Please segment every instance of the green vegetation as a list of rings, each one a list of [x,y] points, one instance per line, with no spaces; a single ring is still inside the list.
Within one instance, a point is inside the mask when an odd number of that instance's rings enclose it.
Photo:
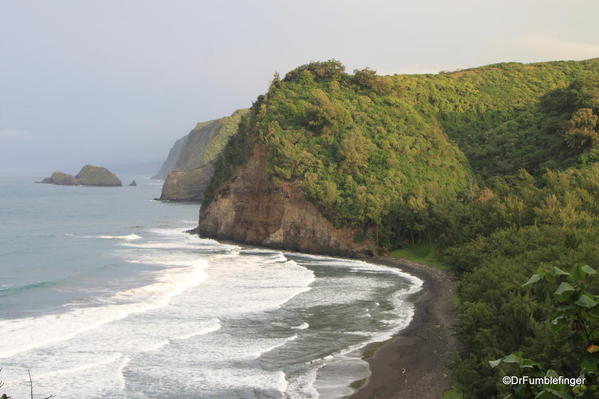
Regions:
[[[212,192],[232,176],[237,167],[244,163],[255,144],[267,148],[269,172],[274,181],[299,181],[307,198],[317,204],[334,223],[353,227],[362,237],[372,233],[381,243],[392,241],[394,233],[391,215],[402,209],[424,206],[423,201],[442,202],[450,200],[467,187],[473,177],[465,157],[455,145],[451,144],[434,118],[419,113],[414,104],[400,101],[400,87],[394,85],[394,79],[378,77],[366,70],[353,75],[343,73],[343,67],[337,62],[332,61],[299,68],[291,72],[282,80],[275,78],[267,95],[259,97],[217,164],[215,178],[206,198],[206,203],[211,202]]]
[[[551,384],[544,380],[550,378],[557,378],[561,375],[553,369],[547,369],[534,360],[524,358],[522,352],[514,353],[488,363],[492,367],[505,366],[506,375],[516,376],[539,377],[540,383],[518,383],[503,387],[508,393],[505,398],[524,398],[528,397],[543,398],[597,398],[599,394],[599,337],[599,295],[592,294],[588,289],[588,280],[597,273],[592,267],[579,264],[567,272],[555,267],[540,269],[523,285],[527,287],[545,280],[553,291],[551,299],[556,306],[556,312],[552,316],[552,329],[561,339],[562,345],[573,354],[572,375],[577,379]]]
[[[553,288],[541,285],[523,293],[521,283],[540,267],[566,269],[577,262],[599,268],[599,63],[599,59],[585,61],[527,64],[508,63],[437,75],[399,75],[382,77],[367,69],[348,75],[337,61],[309,64],[291,71],[282,80],[276,75],[267,94],[258,98],[217,160],[216,172],[204,200],[207,205],[218,188],[232,176],[258,146],[266,150],[268,172],[275,183],[290,182],[299,185],[307,197],[335,224],[354,228],[357,240],[369,238],[384,248],[401,248],[391,254],[449,269],[459,278],[458,288],[460,321],[457,332],[463,347],[453,366],[456,389],[466,398],[493,398],[505,393],[498,370],[488,363],[512,353],[524,353],[542,369],[573,378],[580,371],[580,353],[564,343],[570,332],[554,329],[551,320],[563,305],[552,300]],[[599,293],[598,281],[590,281],[587,288],[591,296]],[[599,385],[596,379],[590,382],[589,393]]]
[[[231,116],[220,119],[220,132],[209,142],[204,151],[203,158],[204,164],[213,161],[223,149],[232,135],[234,135],[237,131],[241,117],[249,111],[246,109],[242,109],[234,112]]]
[[[534,296],[519,289],[522,282],[539,267],[567,269],[573,262],[599,266],[599,207],[596,199],[599,195],[599,163],[584,168],[561,171],[548,171],[538,180],[524,171],[515,176],[494,178],[478,197],[472,200],[457,203],[445,210],[438,210],[444,219],[445,230],[439,234],[442,258],[461,279],[458,286],[460,321],[457,333],[465,349],[455,363],[455,377],[466,398],[495,397],[501,387],[498,373],[488,366],[488,362],[514,352],[525,352],[532,359],[564,376],[575,376],[573,365],[577,360],[576,355],[561,343],[562,337],[551,328],[552,315],[556,312],[555,305],[548,299],[552,291],[539,286]],[[595,283],[589,287],[594,292],[599,291],[599,284]]]
[[[442,399],[463,399],[463,395],[454,389],[451,390],[446,392],[445,392],[441,398]]]
[[[436,245],[426,242],[421,242],[416,244],[408,245],[401,249],[394,250],[389,252],[390,255],[395,257],[407,259],[419,263],[424,264],[443,270],[449,270],[448,266],[442,263]]]
[[[232,136],[236,133],[241,117],[249,111],[246,109],[236,111],[230,116],[210,121],[198,123],[194,129],[188,134],[175,163],[174,170],[191,170],[203,166],[217,157]]]
[[[241,117],[249,111],[246,109],[241,109],[234,112],[232,115],[218,119],[199,123],[185,136],[177,140],[169,152],[168,156],[157,173],[153,178],[165,179],[172,170],[188,171],[205,166],[206,164],[215,160],[226,145],[230,138],[236,133]]]

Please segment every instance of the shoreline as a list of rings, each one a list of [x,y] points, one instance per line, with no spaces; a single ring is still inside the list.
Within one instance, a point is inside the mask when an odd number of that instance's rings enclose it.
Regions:
[[[414,315],[409,325],[398,332],[389,340],[371,344],[375,354],[364,359],[369,363],[371,374],[356,392],[346,397],[348,399],[390,399],[394,398],[411,399],[438,399],[452,387],[449,365],[457,344],[452,332],[457,316],[453,301],[454,291],[454,283],[448,274],[440,270],[403,259],[385,256],[362,259],[370,262],[387,266],[396,267],[423,280],[423,287],[419,292],[414,294]],[[364,353],[369,352],[366,346]]]
[[[353,259],[396,268],[421,279],[423,283],[422,289],[412,295],[414,306],[414,316],[407,327],[396,332],[389,340],[370,343],[362,350],[364,360],[368,362],[371,374],[367,379],[353,382],[350,386],[354,386],[356,391],[344,399],[438,399],[453,386],[448,366],[457,347],[457,341],[453,334],[453,328],[457,320],[457,313],[454,301],[454,281],[448,273],[432,267],[404,259],[387,256],[361,256]],[[281,251],[296,252],[279,247],[246,244],[224,239],[217,239],[222,243],[229,243],[248,248],[262,248]],[[187,231],[187,233],[199,235],[196,228]],[[310,254],[337,257],[340,255],[305,253]]]

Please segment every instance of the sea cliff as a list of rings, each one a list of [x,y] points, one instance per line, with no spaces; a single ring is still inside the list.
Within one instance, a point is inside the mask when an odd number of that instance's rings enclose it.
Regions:
[[[376,246],[369,240],[354,242],[354,231],[347,228],[337,228],[318,210],[316,206],[307,200],[297,184],[291,183],[277,185],[270,180],[266,172],[266,149],[259,145],[254,148],[253,153],[247,163],[228,184],[216,193],[214,200],[201,209],[200,223],[197,231],[202,236],[234,241],[257,245],[307,252],[340,255],[372,255]]]
[[[380,76],[368,69],[347,73],[339,62],[333,60],[300,66],[283,77],[275,76],[267,93],[258,97],[248,114],[242,117],[237,134],[233,135],[215,163],[215,173],[205,193],[197,231],[204,236],[311,252],[360,255],[429,239],[440,231],[437,226],[445,208],[479,196],[477,183],[488,177],[513,174],[524,168],[538,175],[548,167],[561,168],[587,162],[590,156],[563,142],[569,139],[560,129],[569,115],[560,102],[580,77],[596,72],[598,60],[528,64],[506,63],[435,75],[406,75]]]
[[[204,196],[204,192],[210,181],[214,173],[214,168],[213,163],[209,163],[204,166],[187,171],[180,171],[176,170],[169,173],[163,185],[160,200],[177,201],[183,201],[198,202],[203,200]]]
[[[208,184],[214,172],[213,165],[209,166],[221,152],[231,136],[235,134],[240,120],[247,110],[243,109],[235,111],[232,115],[211,121],[198,123],[194,129],[187,135],[176,141],[160,170],[153,178],[165,179],[160,199],[176,201],[201,201],[203,197],[203,191]]]

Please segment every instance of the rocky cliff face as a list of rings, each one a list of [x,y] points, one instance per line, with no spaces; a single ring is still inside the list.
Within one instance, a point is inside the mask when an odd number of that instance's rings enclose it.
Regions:
[[[191,201],[198,202],[203,200],[204,196],[204,192],[211,179],[214,174],[214,167],[212,163],[209,163],[205,166],[187,171],[173,171],[168,175],[162,188],[160,200],[181,201]]]
[[[232,240],[249,244],[307,252],[346,256],[371,255],[376,247],[372,242],[366,241],[358,243],[354,241],[354,232],[346,228],[337,228],[321,214],[318,208],[305,199],[301,189],[292,183],[274,184],[268,177],[266,171],[266,150],[262,145],[256,145],[249,160],[232,179],[218,190],[210,204],[201,209],[199,225],[197,231],[201,236],[219,239]]]
[[[40,183],[63,185],[74,185],[97,186],[122,186],[122,183],[118,177],[107,169],[106,168],[89,165],[85,165],[76,176],[74,176],[57,171],[53,173],[51,177],[43,179]]]

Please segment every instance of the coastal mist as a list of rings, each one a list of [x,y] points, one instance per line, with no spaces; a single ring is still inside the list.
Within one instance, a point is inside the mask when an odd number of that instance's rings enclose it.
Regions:
[[[0,377],[15,398],[28,397],[30,388],[27,370],[31,371],[36,395],[57,395],[59,399],[105,398],[339,398],[352,393],[357,382],[371,374],[362,352],[369,343],[386,340],[410,322],[414,308],[408,297],[419,290],[423,281],[397,270],[360,261],[237,246],[184,233],[197,225],[198,205],[154,201],[160,194],[161,183],[136,177],[138,187],[87,187],[32,184],[33,178],[0,177]]]

